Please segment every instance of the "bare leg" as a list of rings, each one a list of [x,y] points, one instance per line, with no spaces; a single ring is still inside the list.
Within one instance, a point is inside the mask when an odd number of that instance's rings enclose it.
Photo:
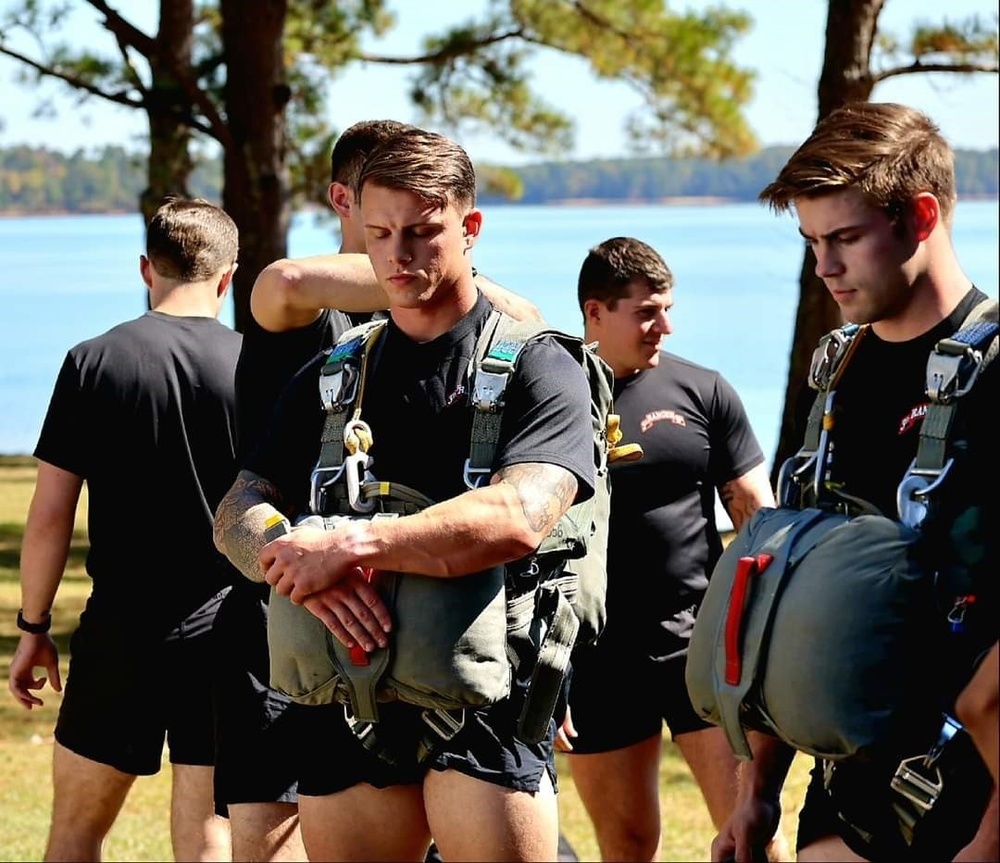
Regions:
[[[590,754],[569,754],[569,761],[574,782],[595,829],[603,861],[655,861],[659,857],[661,823],[659,801],[659,772],[661,749],[661,735],[657,734],[630,746],[604,753]]]
[[[516,791],[473,778],[452,770],[442,772],[430,770],[424,781],[424,797],[429,825],[444,860],[511,861],[552,861],[557,858],[558,840],[558,815],[556,795],[546,773],[538,792]]]
[[[53,751],[53,805],[50,831],[44,860],[49,861],[97,861],[101,859],[103,843],[117,816],[136,777],[78,755],[56,742]]]
[[[688,765],[700,789],[715,828],[719,830],[729,817],[735,804],[738,784],[739,760],[735,757],[721,728],[714,727],[677,735],[674,741]]]
[[[833,835],[822,838],[801,849],[798,853],[797,860],[801,863],[856,863],[860,861],[866,863],[866,858],[861,857],[850,850],[840,837]]]
[[[229,825],[228,820],[217,815],[214,809],[213,766],[174,764],[172,769],[171,832],[172,846],[175,860],[197,863],[224,863],[233,859]]]
[[[431,840],[424,809],[421,786],[407,785],[378,789],[366,784],[359,784],[338,793],[322,796],[299,795],[299,813],[303,840],[310,860],[323,861],[422,861]],[[467,818],[470,807],[465,807],[462,813],[462,818]]]
[[[229,804],[229,817],[232,836],[233,859],[247,863],[303,863],[307,858],[299,826],[298,807],[293,803],[267,803]]]
[[[1000,741],[998,713],[1000,709],[1000,660],[998,644],[994,644],[986,657],[980,664],[972,679],[960,694],[956,704],[956,713],[975,743],[996,784],[1000,770],[998,752]]]

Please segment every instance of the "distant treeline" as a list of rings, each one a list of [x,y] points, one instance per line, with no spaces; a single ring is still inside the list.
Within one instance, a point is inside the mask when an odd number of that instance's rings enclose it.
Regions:
[[[524,187],[519,203],[533,204],[556,203],[577,200],[606,201],[653,201],[691,197],[751,201],[773,179],[794,148],[769,146],[750,158],[725,162],[660,157],[542,163],[514,168]],[[145,184],[146,155],[115,146],[66,154],[45,148],[22,146],[0,149],[0,213],[87,213],[137,210],[137,200]],[[980,151],[960,150],[955,154],[959,196],[998,198],[998,149]],[[190,192],[216,201],[220,199],[221,165],[218,160],[203,160],[194,171]],[[504,200],[494,195],[483,194],[483,201]]]

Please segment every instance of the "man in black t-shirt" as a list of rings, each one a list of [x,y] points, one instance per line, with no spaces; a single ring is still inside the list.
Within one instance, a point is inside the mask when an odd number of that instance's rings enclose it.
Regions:
[[[321,356],[297,375],[283,395],[269,429],[216,513],[216,543],[250,580],[266,582],[317,616],[344,645],[369,651],[387,645],[393,623],[377,593],[360,574],[367,568],[449,580],[527,559],[570,504],[593,494],[594,475],[589,386],[579,365],[561,346],[545,338],[526,345],[509,384],[491,482],[469,491],[463,479],[472,426],[467,377],[474,348],[492,308],[476,285],[469,255],[483,222],[475,203],[475,176],[466,151],[442,136],[409,129],[378,147],[366,161],[355,189],[372,267],[389,299],[390,314],[364,388],[364,419],[372,428],[374,471],[378,479],[414,488],[437,502],[416,515],[344,522],[332,531],[303,526],[267,544],[264,538],[266,520],[281,511],[293,522],[308,511],[309,477],[318,457],[324,416],[316,393]],[[389,766],[351,734],[346,721],[331,723],[300,741],[312,769],[299,778],[299,817],[309,858],[423,859],[431,829],[445,859],[556,859],[557,831],[552,725],[538,743],[522,740],[517,731],[519,700],[512,695],[487,708],[466,710],[463,728],[418,765]],[[380,706],[379,733],[409,735],[422,725],[421,708],[401,701]]]
[[[342,133],[332,151],[328,199],[339,220],[341,239],[340,254],[274,262],[259,275],[251,296],[251,318],[245,331],[236,373],[239,450],[243,461],[250,455],[266,427],[279,395],[297,370],[323,350],[332,347],[341,333],[386,308],[389,299],[375,278],[365,250],[364,232],[353,189],[366,156],[379,144],[411,126],[391,120],[357,122]],[[220,813],[229,813],[235,857],[261,860],[304,855],[297,820],[297,785],[302,759],[310,756],[298,745],[311,728],[320,726],[328,712],[342,709],[297,705],[270,687],[267,641],[267,606],[270,587],[244,580],[225,598],[217,621],[226,658],[220,678],[217,743],[216,802]],[[539,316],[532,304],[478,276],[476,281],[494,303],[521,319]]]
[[[826,482],[841,492],[868,501],[889,517],[897,517],[896,489],[915,456],[929,401],[926,393],[928,357],[936,342],[955,333],[969,311],[985,297],[962,271],[952,243],[951,230],[956,200],[953,152],[929,117],[899,104],[856,103],[842,107],[821,120],[760,197],[778,213],[794,208],[800,232],[816,254],[816,270],[848,322],[869,325],[837,384]],[[937,801],[917,823],[910,845],[904,839],[891,782],[900,756],[921,758],[936,741],[924,740],[920,749],[877,760],[846,759],[835,763],[817,761],[800,816],[797,843],[800,860],[996,860],[999,848],[996,788],[959,730],[941,758],[949,769]],[[942,508],[923,532],[925,547],[942,564],[932,586],[942,605],[939,622],[943,638],[938,662],[925,670],[924,681],[946,710],[997,639],[997,451],[994,418],[1000,368],[993,362],[961,401],[957,416],[964,432],[965,456],[956,459],[936,498]],[[768,744],[744,767],[736,812],[713,843],[713,859],[750,860],[751,849],[774,831],[780,806],[779,795],[793,752],[775,738],[765,738]],[[949,592],[950,566],[960,560],[967,586]],[[928,718],[920,715],[911,725],[922,728]],[[949,607],[958,625],[948,626]],[[938,636],[928,625],[928,640]]]
[[[760,507],[774,505],[763,455],[737,393],[720,374],[661,350],[663,339],[671,333],[673,275],[657,251],[638,239],[616,236],[591,249],[581,268],[577,290],[588,342],[594,341],[615,374],[615,412],[620,415],[623,439],[643,446],[642,460],[611,464],[612,495],[608,547],[607,625],[596,645],[575,650],[569,692],[570,720],[565,741],[575,785],[590,816],[604,860],[658,860],[660,840],[659,774],[663,721],[688,764],[717,827],[726,822],[735,800],[737,762],[721,729],[699,719],[689,701],[684,678],[688,644],[695,616],[723,546],[714,515],[717,491],[736,530]]]
[[[82,484],[87,483],[89,550],[85,566],[93,588],[71,642],[69,673],[55,731],[52,820],[45,860],[100,859],[101,846],[136,776],[159,772],[165,736],[173,769],[171,833],[174,856],[179,860],[230,860],[229,831],[213,810],[213,723],[210,669],[216,665],[212,627],[220,601],[239,576],[212,545],[213,511],[236,476],[234,371],[241,337],[217,320],[237,263],[237,228],[227,214],[207,202],[178,200],[161,205],[147,228],[146,253],[140,257],[140,273],[150,292],[150,312],[70,349],[60,371],[35,452],[39,469],[22,545],[20,640],[11,663],[9,689],[28,710],[42,703],[35,693],[47,678],[34,679],[33,667],[41,667],[54,690],[61,690],[56,645],[48,634],[52,607],[67,559]]]

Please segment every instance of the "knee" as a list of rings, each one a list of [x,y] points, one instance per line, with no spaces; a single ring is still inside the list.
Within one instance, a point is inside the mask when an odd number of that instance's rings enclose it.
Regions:
[[[959,695],[956,701],[955,710],[957,718],[965,725],[972,728],[982,725],[992,717],[995,723],[998,710],[998,702],[1000,702],[1000,683],[996,675],[996,647],[993,654],[985,660],[976,674]]]
[[[616,819],[615,823],[607,823],[597,830],[602,859],[607,860],[654,860],[658,857],[661,835],[661,831],[659,818],[642,818],[634,816]]]

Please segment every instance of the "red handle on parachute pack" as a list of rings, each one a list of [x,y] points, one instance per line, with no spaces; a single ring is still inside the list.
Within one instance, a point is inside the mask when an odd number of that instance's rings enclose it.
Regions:
[[[349,657],[352,664],[357,667],[367,666],[369,662],[368,654],[360,644],[356,644],[349,649]],[[366,581],[370,583],[375,571],[371,568],[362,568],[362,575]]]
[[[751,576],[759,574],[772,562],[774,556],[764,553],[755,557],[747,556],[740,557],[737,562],[731,593],[725,628],[725,653],[726,657],[725,682],[729,685],[738,685],[742,674],[742,649],[743,619],[750,587]]]

